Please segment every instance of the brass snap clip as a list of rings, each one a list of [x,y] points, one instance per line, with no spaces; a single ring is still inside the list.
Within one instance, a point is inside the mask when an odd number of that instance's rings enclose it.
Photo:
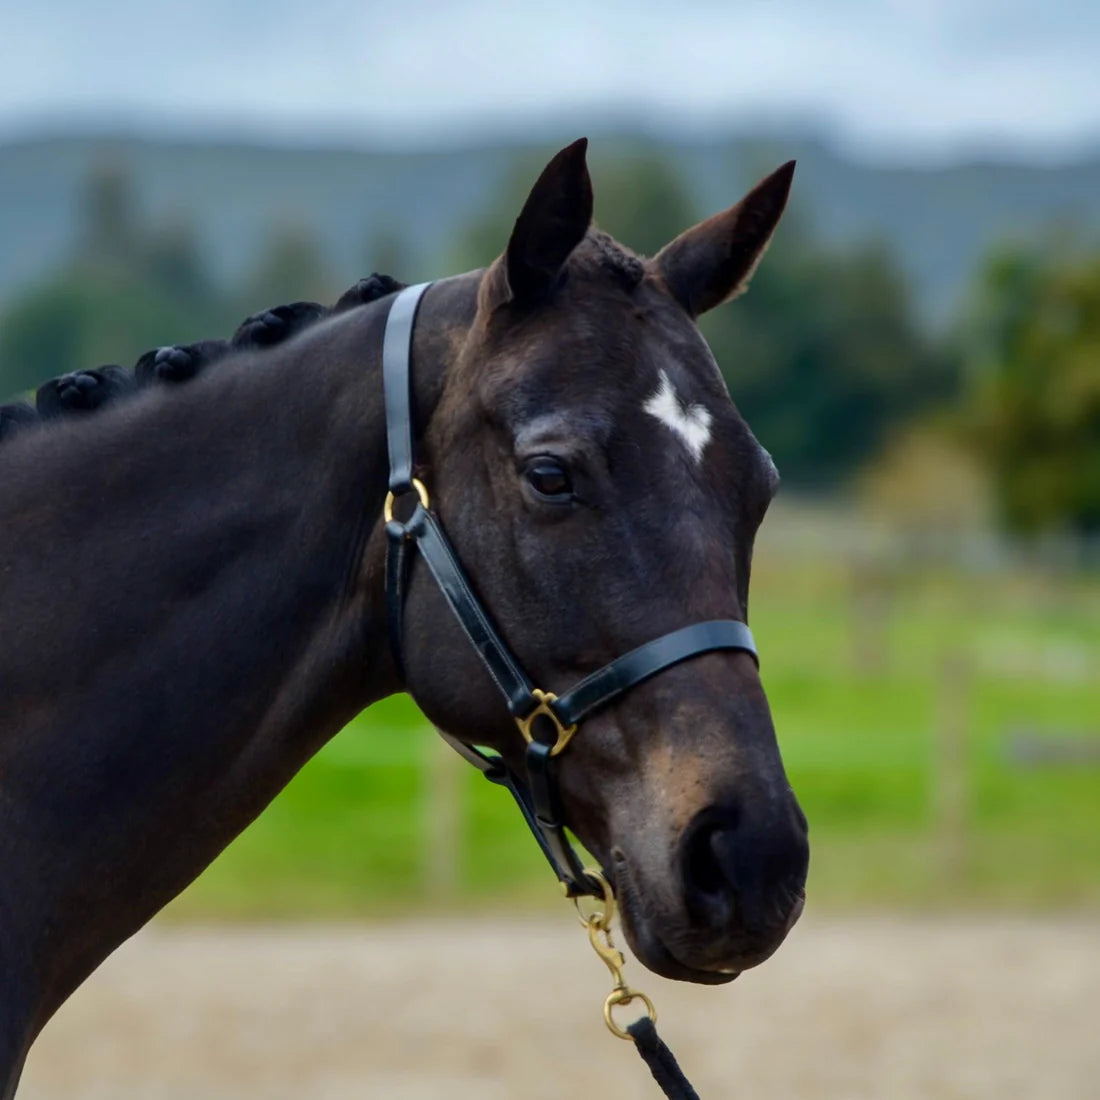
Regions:
[[[527,716],[515,718],[516,724],[528,745],[534,740],[533,723],[540,717],[547,717],[554,725],[557,731],[557,738],[550,752],[550,756],[556,756],[562,752],[578,729],[576,723],[565,726],[550,705],[557,699],[556,695],[536,688],[531,692],[539,703]]]
[[[585,873],[602,886],[603,898],[596,904],[601,906],[585,917],[576,898],[575,903],[581,922],[587,929],[591,945],[596,953],[609,969],[613,982],[613,989],[605,1000],[603,1011],[606,1026],[619,1039],[633,1040],[633,1036],[613,1018],[613,1010],[619,1005],[628,1005],[636,1000],[641,1002],[650,1020],[656,1024],[657,1016],[655,1007],[647,995],[626,985],[622,972],[625,961],[623,954],[614,944],[611,929],[615,908],[614,895],[609,883],[600,871],[592,868],[586,868]]]

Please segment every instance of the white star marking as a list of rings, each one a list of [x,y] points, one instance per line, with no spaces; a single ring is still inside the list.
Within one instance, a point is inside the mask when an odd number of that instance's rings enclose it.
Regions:
[[[658,419],[677,434],[687,447],[696,463],[700,462],[705,448],[711,437],[712,416],[704,406],[696,404],[684,407],[664,369],[659,372],[660,382],[658,388],[644,403],[644,410]]]

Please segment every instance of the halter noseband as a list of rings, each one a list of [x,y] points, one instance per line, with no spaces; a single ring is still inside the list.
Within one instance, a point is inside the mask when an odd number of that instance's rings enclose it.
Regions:
[[[404,600],[412,547],[418,550],[454,615],[506,701],[509,710],[527,744],[525,755],[526,780],[511,770],[499,755],[485,753],[440,730],[448,743],[491,781],[508,788],[569,897],[602,896],[603,886],[588,875],[567,837],[554,760],[568,745],[580,722],[649,677],[692,656],[717,650],[740,650],[758,660],[751,632],[744,623],[733,620],[702,621],[667,633],[611,661],[559,696],[535,688],[500,635],[470,585],[458,557],[430,507],[429,491],[414,475],[410,378],[413,329],[419,303],[430,282],[407,288],[395,297],[387,318],[383,346],[383,378],[390,477],[384,513],[387,538],[386,599],[391,644],[398,667],[402,669]],[[395,499],[415,492],[416,506],[407,522],[394,518]]]

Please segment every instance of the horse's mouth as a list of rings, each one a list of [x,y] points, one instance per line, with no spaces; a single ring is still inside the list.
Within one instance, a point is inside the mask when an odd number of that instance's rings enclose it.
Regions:
[[[740,970],[709,970],[692,967],[680,961],[653,929],[652,922],[645,917],[624,856],[616,849],[613,853],[615,865],[614,883],[623,931],[633,954],[648,969],[661,977],[698,984],[716,985],[729,983],[740,975]]]

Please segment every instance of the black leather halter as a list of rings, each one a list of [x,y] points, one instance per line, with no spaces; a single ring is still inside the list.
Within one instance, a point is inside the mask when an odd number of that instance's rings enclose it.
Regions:
[[[471,644],[505,698],[509,710],[528,746],[525,753],[526,778],[516,775],[498,755],[485,753],[440,730],[449,744],[493,782],[508,788],[568,896],[603,896],[600,884],[588,876],[567,837],[554,760],[567,746],[580,722],[647,678],[690,657],[716,650],[741,650],[758,659],[752,636],[746,624],[732,620],[702,621],[665,634],[613,660],[559,696],[535,688],[500,635],[471,586],[455,552],[430,507],[428,491],[414,475],[410,378],[413,329],[419,301],[430,283],[407,288],[395,297],[388,315],[383,344],[383,374],[390,476],[385,512],[387,543],[386,595],[391,643],[398,666],[402,669],[404,600],[412,547],[418,550]],[[394,518],[394,501],[415,492],[417,501],[408,521]]]

